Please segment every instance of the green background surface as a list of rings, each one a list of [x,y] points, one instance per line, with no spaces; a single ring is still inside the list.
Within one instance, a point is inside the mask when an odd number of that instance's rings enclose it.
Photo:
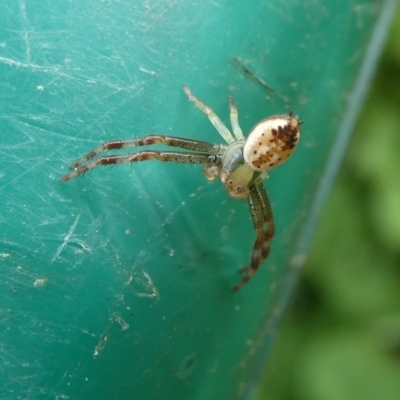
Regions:
[[[308,221],[317,190],[325,192],[333,175],[323,173],[333,144],[347,138],[379,50],[391,2],[373,1],[311,2],[289,1],[272,2],[120,1],[22,1],[0,3],[0,117],[1,275],[0,306],[1,394],[6,398],[133,398],[218,399],[246,398],[254,392],[276,323],[303,258],[310,232]],[[228,197],[221,184],[206,182],[199,167],[150,163],[97,170],[64,186],[58,182],[70,163],[102,141],[158,132],[212,141],[221,141],[205,117],[188,102],[180,88],[186,84],[227,122],[229,95],[234,95],[239,108],[241,125],[245,131],[265,116],[294,109],[305,122],[300,147],[291,160],[272,174],[267,183],[278,229],[270,258],[250,284],[233,296],[229,288],[239,280],[238,269],[248,262],[254,235],[246,204]],[[329,159],[333,171],[342,156],[340,145]]]

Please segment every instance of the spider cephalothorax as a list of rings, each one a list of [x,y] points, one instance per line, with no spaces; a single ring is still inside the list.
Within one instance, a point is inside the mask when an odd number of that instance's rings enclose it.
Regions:
[[[243,134],[238,122],[238,110],[232,98],[230,102],[230,116],[233,135],[212,109],[202,102],[192,93],[188,87],[184,86],[184,91],[191,101],[206,115],[223,138],[227,144],[215,144],[191,139],[162,135],[148,135],[140,138],[112,141],[104,143],[73,163],[70,167],[73,171],[61,178],[62,183],[68,181],[98,166],[143,161],[155,159],[161,161],[183,163],[204,164],[203,170],[207,179],[212,180],[218,176],[231,197],[241,199],[247,198],[255,230],[257,235],[253,248],[250,264],[240,270],[243,274],[241,281],[231,289],[236,292],[255,274],[261,264],[269,255],[271,241],[275,232],[275,228],[270,204],[266,190],[262,183],[262,179],[266,177],[269,170],[279,165],[289,158],[299,141],[301,121],[291,113],[284,115],[275,115],[261,121],[253,127],[247,138]],[[189,150],[184,152],[146,150],[131,154],[104,156],[91,160],[106,150],[140,147],[139,146],[158,144]]]

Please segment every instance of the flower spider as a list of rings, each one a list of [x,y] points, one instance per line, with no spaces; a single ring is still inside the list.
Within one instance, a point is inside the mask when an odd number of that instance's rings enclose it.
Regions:
[[[233,135],[212,109],[197,98],[188,87],[184,85],[183,90],[196,107],[206,114],[211,122],[227,144],[215,144],[192,139],[163,135],[148,135],[140,138],[110,141],[100,145],[73,163],[70,167],[72,171],[61,178],[61,182],[65,182],[85,173],[98,166],[137,162],[151,160],[180,163],[203,164],[203,171],[207,180],[212,180],[218,176],[232,198],[247,199],[256,235],[256,239],[253,247],[250,264],[241,269],[243,277],[231,290],[235,292],[242,288],[253,276],[270,253],[270,247],[275,231],[275,227],[269,199],[265,188],[262,183],[262,179],[266,178],[269,170],[286,161],[293,152],[300,138],[300,128],[301,121],[292,113],[272,116],[261,121],[254,126],[246,138],[243,134],[238,121],[238,111],[233,99],[230,97],[230,117]],[[131,148],[159,144],[189,150],[183,152],[146,150],[131,154],[103,156],[92,159],[107,150],[127,148]]]

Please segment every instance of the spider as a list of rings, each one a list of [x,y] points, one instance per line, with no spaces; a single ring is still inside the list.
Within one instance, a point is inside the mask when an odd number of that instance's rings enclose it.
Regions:
[[[230,196],[237,199],[247,199],[256,235],[249,265],[241,269],[242,278],[231,290],[235,292],[242,288],[253,276],[270,253],[270,245],[275,233],[275,227],[269,197],[261,181],[268,176],[268,171],[284,162],[293,152],[300,138],[300,120],[291,112],[284,115],[275,115],[262,120],[253,127],[246,140],[238,123],[238,112],[234,99],[230,98],[230,118],[233,135],[212,109],[196,97],[186,85],[182,88],[190,101],[207,116],[227,144],[215,144],[198,140],[164,135],[153,134],[138,138],[112,141],[103,143],[73,163],[70,167],[72,171],[61,178],[60,182],[66,182],[99,166],[154,160],[169,162],[195,164],[203,164],[203,171],[206,179],[213,180],[218,176]],[[189,150],[184,152],[147,150],[130,154],[102,156],[92,160],[107,150],[139,147],[157,144]]]

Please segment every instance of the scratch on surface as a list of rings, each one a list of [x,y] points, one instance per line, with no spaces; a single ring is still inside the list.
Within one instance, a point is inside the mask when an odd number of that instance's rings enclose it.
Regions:
[[[33,282],[33,286],[37,287],[41,287],[46,285],[47,281],[47,280],[43,278],[39,278],[37,279]]]
[[[125,285],[127,286],[133,284],[135,287],[135,293],[140,297],[146,297],[155,298],[159,299],[160,297],[159,293],[151,278],[149,274],[142,269],[140,269],[140,273],[134,270],[133,276],[129,277]],[[135,265],[134,268],[135,270]]]
[[[156,72],[152,70],[148,70],[143,67],[140,67],[139,69],[140,71],[153,76],[156,75]]]
[[[27,27],[29,24],[29,22],[26,11],[26,6],[25,1],[21,0],[19,0],[19,5],[22,16],[22,19],[25,25],[23,38],[26,46],[26,58],[27,62],[31,62],[31,53],[30,42]]]
[[[0,63],[19,68],[27,68],[44,72],[49,72],[53,73],[56,72],[60,74],[60,77],[64,75],[60,73],[61,66],[43,66],[36,64],[28,62],[23,62],[15,60],[11,58],[0,56]],[[66,76],[68,76],[68,74],[63,74]]]
[[[163,3],[161,2],[155,4],[157,5],[154,5],[149,2],[145,2],[145,7],[149,13],[150,18],[156,23],[157,23],[164,19],[167,13],[176,6],[177,2],[177,0],[173,1],[169,1]]]
[[[0,191],[6,187],[13,184],[16,181],[42,164],[42,163],[39,162],[35,165],[34,165],[27,169],[23,172],[16,176],[12,179],[2,186],[0,186]]]
[[[204,185],[200,185],[194,192],[189,194],[181,203],[177,205],[175,209],[171,211],[152,233],[148,237],[146,241],[148,245],[143,247],[136,256],[136,260],[132,268],[133,274],[130,276],[125,284],[127,286],[132,284],[137,287],[141,286],[140,290],[136,290],[136,294],[141,297],[160,298],[160,295],[149,274],[141,269],[139,273],[139,266],[145,262],[149,254],[147,248],[152,246],[155,239],[164,230],[166,225],[170,224],[171,222],[179,212],[185,205],[187,201],[193,198],[201,199],[200,194],[204,187]],[[174,256],[174,249],[169,249],[169,255]]]
[[[75,220],[70,229],[65,237],[63,242],[58,248],[55,254],[50,263],[51,264],[58,258],[62,251],[68,243],[73,233],[74,232],[80,218],[80,213],[75,219]]]
[[[97,358],[104,349],[106,342],[108,338],[108,334],[106,333],[105,333],[100,336],[100,339],[94,350],[93,357]]]
[[[139,88],[138,84],[133,84],[126,87],[121,86],[108,81],[104,79],[94,79],[80,74],[78,78],[70,74],[63,71],[64,67],[62,65],[48,66],[42,66],[37,64],[25,62],[18,61],[11,58],[5,57],[0,56],[0,63],[14,67],[19,68],[27,68],[32,70],[39,71],[44,73],[55,74],[59,78],[65,78],[77,80],[81,81],[85,80],[86,83],[95,85],[99,85],[107,87],[117,91],[130,93],[133,92],[138,92]],[[69,68],[68,71],[74,71]]]
[[[114,320],[121,326],[121,330],[124,331],[128,329],[130,325],[121,317],[119,313],[115,312],[114,311],[113,316]]]

